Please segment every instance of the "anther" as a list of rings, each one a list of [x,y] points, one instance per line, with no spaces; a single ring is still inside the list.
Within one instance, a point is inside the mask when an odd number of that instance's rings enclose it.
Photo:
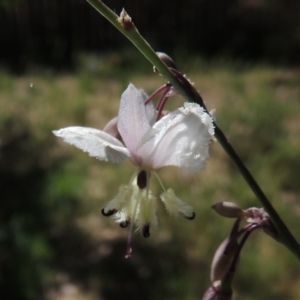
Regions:
[[[143,226],[142,230],[142,234],[144,238],[146,238],[150,237],[150,226],[151,225],[147,224]]]
[[[106,217],[111,216],[117,212],[117,210],[115,209],[108,210],[106,213],[105,209],[104,207],[101,211],[101,212],[103,216],[108,216]]]
[[[137,176],[137,184],[140,189],[143,189],[147,187],[147,172],[143,170],[141,170]]]
[[[129,223],[130,225],[130,221],[129,220],[125,220],[125,221],[119,223],[119,225],[121,228],[125,228],[128,227]]]
[[[195,219],[196,214],[194,213],[196,212],[192,212],[192,215],[188,216],[189,215],[183,215],[184,217],[185,218],[189,220],[191,220]]]

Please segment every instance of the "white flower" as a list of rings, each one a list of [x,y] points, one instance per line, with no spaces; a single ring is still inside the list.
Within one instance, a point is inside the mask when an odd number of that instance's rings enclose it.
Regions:
[[[157,120],[157,113],[151,102],[145,105],[147,95],[130,84],[122,95],[118,116],[110,121],[103,131],[97,129],[82,127],[68,127],[52,132],[57,136],[61,137],[68,143],[74,145],[93,156],[101,160],[119,163],[128,158],[137,166],[138,170],[127,185],[121,186],[119,193],[114,199],[110,201],[102,211],[103,215],[113,215],[122,228],[134,223],[146,238],[150,235],[150,225],[155,226],[157,222],[155,213],[156,199],[149,190],[149,182],[151,175],[155,170],[167,166],[176,166],[186,171],[195,172],[204,169],[209,153],[209,144],[214,132],[212,119],[200,106],[194,103],[185,103],[183,107],[177,109]],[[169,213],[173,215],[179,214],[191,220],[195,215],[191,207],[175,196],[174,192],[170,188],[167,192],[163,187],[164,192],[160,197]]]

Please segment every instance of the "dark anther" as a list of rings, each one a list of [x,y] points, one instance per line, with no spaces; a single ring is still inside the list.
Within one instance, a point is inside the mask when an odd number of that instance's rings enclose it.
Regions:
[[[140,189],[142,189],[146,188],[147,184],[147,175],[146,171],[142,170],[141,170],[138,175],[137,178],[137,184]]]
[[[125,228],[128,227],[129,223],[130,225],[130,221],[129,220],[125,220],[125,221],[119,223],[119,225],[121,228]]]
[[[115,209],[109,210],[106,212],[104,208],[101,210],[102,215],[107,216],[111,216],[115,213],[118,211]]]
[[[189,220],[191,220],[195,219],[196,213],[195,215],[195,211],[194,213],[193,211],[191,216],[184,215],[184,219],[185,218]]]
[[[144,238],[148,238],[150,235],[150,225],[148,224],[146,225],[144,225],[142,229],[142,234]]]

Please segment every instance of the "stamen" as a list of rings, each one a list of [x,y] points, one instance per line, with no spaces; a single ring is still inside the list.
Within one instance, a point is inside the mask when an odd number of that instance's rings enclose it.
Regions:
[[[122,228],[124,228],[128,227],[129,223],[130,225],[130,221],[128,220],[126,220],[120,223],[119,222],[119,226]]]
[[[156,96],[166,89],[169,90],[171,86],[171,85],[172,84],[168,83],[164,85],[159,88],[149,96],[149,98],[145,101],[145,105],[149,104]]]
[[[191,216],[183,215],[184,218],[190,220],[196,219],[195,218],[196,216],[195,211],[194,213],[193,211]]]
[[[149,104],[154,98],[162,92],[164,92],[159,100],[156,108],[158,112],[157,115],[156,121],[158,121],[161,117],[163,109],[169,97],[178,93],[173,87],[170,82],[158,88],[153,94],[152,93],[149,97],[145,102],[145,105]],[[171,70],[176,70],[172,68],[171,68]]]
[[[132,185],[133,182],[136,178],[139,171],[135,171],[131,178],[130,179],[128,186]]]
[[[111,216],[117,212],[117,211],[118,210],[114,209],[109,210],[106,212],[104,207],[101,211],[102,215],[107,217]]]
[[[147,187],[148,179],[147,172],[143,170],[142,170],[138,173],[137,178],[137,185],[141,190],[146,188]]]
[[[150,237],[150,226],[151,225],[147,224],[143,226],[142,230],[142,234],[144,238],[146,238]]]
[[[158,121],[161,117],[163,109],[169,97],[168,94],[171,89],[171,87],[170,87],[166,89],[160,99],[157,105],[157,109],[158,111],[156,120]]]
[[[158,181],[163,191],[166,192],[166,190],[163,184],[163,183],[160,178],[156,172],[151,172],[154,174]]]

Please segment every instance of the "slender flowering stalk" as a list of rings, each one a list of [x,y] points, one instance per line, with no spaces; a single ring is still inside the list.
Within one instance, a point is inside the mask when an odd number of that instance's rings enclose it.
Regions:
[[[124,10],[119,17],[112,11],[100,0],[87,0],[93,7],[107,19],[126,37],[132,42],[135,46],[176,89],[186,100],[197,103],[206,110],[204,102],[202,98],[192,85],[187,85],[182,79],[180,72],[171,68],[162,60],[160,58],[140,34],[129,17]],[[300,260],[300,246],[291,233],[258,184],[252,175],[243,163],[233,148],[220,128],[214,122],[215,128],[215,137],[236,166],[243,177],[269,215],[280,236],[281,242]]]
[[[156,208],[156,198],[150,191],[150,179],[153,173],[159,179],[155,171],[166,166],[175,166],[187,172],[196,172],[204,169],[209,153],[209,144],[214,132],[213,122],[211,117],[198,105],[194,103],[185,103],[183,107],[177,109],[161,117],[157,117],[161,112],[166,101],[165,92],[162,97],[157,111],[145,93],[130,84],[121,97],[119,112],[117,117],[112,119],[105,127],[103,131],[96,129],[76,126],[60,129],[53,132],[56,136],[62,137],[66,142],[75,146],[101,160],[119,163],[128,158],[138,168],[127,185],[120,186],[119,192],[102,210],[103,216],[113,216],[116,221],[122,228],[130,226],[127,246],[126,257],[130,257],[132,251],[131,247],[132,235],[135,226],[146,238],[150,236],[151,228],[157,227]],[[180,215],[187,219],[192,219],[196,216],[191,206],[185,203],[177,197],[172,189],[165,190],[159,178],[163,191],[160,197],[170,215]],[[168,96],[175,93],[167,86],[159,91],[167,91]]]

